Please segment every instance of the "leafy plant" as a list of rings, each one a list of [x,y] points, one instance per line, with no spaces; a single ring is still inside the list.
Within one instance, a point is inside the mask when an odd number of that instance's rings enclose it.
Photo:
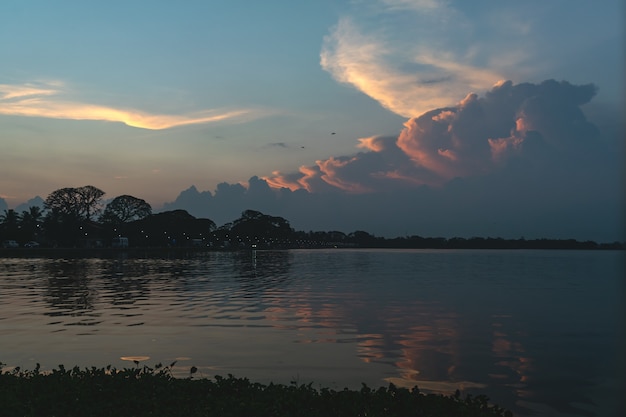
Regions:
[[[0,362],[0,415],[36,417],[45,416],[92,416],[96,417],[121,416],[218,416],[222,417],[239,416],[339,417],[343,416],[418,417],[446,416],[451,417],[510,417],[513,413],[488,403],[488,397],[482,396],[461,398],[460,394],[449,396],[421,393],[417,387],[410,390],[392,385],[373,389],[365,385],[359,390],[335,390],[324,388],[317,390],[310,384],[273,384],[265,385],[234,376],[192,379],[198,368],[192,367],[187,378],[174,378],[172,372],[175,361],[166,367],[161,364],[140,367],[119,369],[109,366],[105,368],[66,368],[62,365],[48,372],[42,372],[39,364],[31,371],[18,368],[4,372]]]

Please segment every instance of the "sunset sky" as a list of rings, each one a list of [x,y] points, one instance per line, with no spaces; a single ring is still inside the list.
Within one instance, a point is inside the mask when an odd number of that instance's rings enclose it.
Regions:
[[[147,200],[155,210],[181,208],[221,225],[249,208],[285,217],[299,230],[366,230],[379,235],[555,237],[611,241],[624,239],[623,212],[624,10],[622,1],[553,0],[524,2],[411,0],[225,1],[161,1],[7,0],[0,5],[0,210],[19,207],[36,196],[45,197],[58,188],[92,185],[104,190],[108,199],[127,194]]]

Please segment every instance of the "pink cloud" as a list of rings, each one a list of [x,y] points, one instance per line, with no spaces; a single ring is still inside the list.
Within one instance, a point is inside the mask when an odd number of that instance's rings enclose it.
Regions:
[[[263,177],[270,187],[275,188],[285,188],[294,191],[304,187],[299,178],[293,179],[288,176],[282,174],[278,171],[273,171],[271,177]]]
[[[357,148],[362,150],[354,155],[334,157],[316,161],[315,165],[301,167],[297,173],[287,175],[276,172],[265,180],[274,188],[304,189],[310,192],[319,192],[332,189],[353,193],[365,193],[425,185],[440,186],[455,178],[482,176],[503,168],[511,158],[532,160],[547,164],[562,164],[561,160],[549,158],[562,158],[566,160],[594,141],[594,127],[585,120],[579,106],[590,100],[595,92],[594,86],[575,86],[568,83],[550,80],[537,85],[528,83],[516,85],[510,82],[499,83],[483,97],[470,93],[456,105],[433,110],[405,122],[404,128],[397,137],[379,136],[358,139]]]
[[[358,139],[359,143],[356,147],[361,148],[371,151],[378,152],[384,151],[386,147],[384,141],[382,141],[380,137],[371,137],[367,138],[362,138]]]
[[[342,170],[349,168],[357,159],[357,157],[342,160],[332,157],[326,160],[316,162],[320,169],[321,173],[321,178],[327,183],[344,191],[356,193],[361,193],[370,191],[372,190],[358,182],[346,180],[344,176],[340,175]]]

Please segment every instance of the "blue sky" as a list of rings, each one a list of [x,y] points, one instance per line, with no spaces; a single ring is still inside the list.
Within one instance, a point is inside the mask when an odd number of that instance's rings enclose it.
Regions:
[[[464,205],[461,196],[454,194],[433,201],[413,193],[426,187],[436,194],[453,181],[465,180],[488,193],[483,201],[494,201],[482,179],[511,164],[497,161],[505,151],[520,150],[527,131],[538,131],[536,125],[520,116],[521,107],[511,113],[505,134],[466,141],[464,134],[449,135],[450,143],[435,146],[433,155],[425,151],[429,137],[416,135],[424,123],[411,127],[411,121],[431,111],[451,107],[460,113],[470,92],[481,98],[508,79],[515,85],[552,79],[580,87],[593,82],[598,92],[569,110],[580,108],[601,133],[588,140],[594,149],[604,149],[593,163],[616,168],[595,179],[612,196],[609,222],[601,227],[619,238],[623,232],[618,222],[623,186],[616,178],[623,137],[620,132],[623,109],[623,5],[619,0],[529,2],[398,0],[222,2],[216,1],[24,1],[8,0],[0,5],[3,23],[0,27],[0,141],[0,199],[12,208],[37,195],[44,197],[59,187],[93,185],[105,191],[107,199],[126,193],[146,200],[158,209],[194,184],[199,195],[186,208],[203,216],[218,218],[216,197],[219,184],[250,191],[249,179],[257,177],[271,186],[273,192],[306,192],[309,207],[329,193],[339,193],[347,218],[334,220],[333,227],[359,227],[384,234],[400,231],[369,215],[353,225],[350,213],[361,210],[355,200],[381,191],[402,190],[390,200],[428,202],[434,207]],[[594,172],[591,160],[567,166],[560,157],[545,165]],[[248,196],[230,209],[273,208]],[[552,234],[585,234],[563,222]],[[275,208],[291,220],[296,212],[283,201]],[[385,167],[367,170],[373,157],[386,160]],[[296,225],[326,228],[322,213],[318,224],[299,220]],[[546,139],[556,128],[546,122],[541,133]],[[440,110],[435,116],[442,124],[453,116]],[[419,223],[405,232],[420,234]],[[492,233],[508,233],[505,225]],[[575,177],[570,171],[559,180]]]

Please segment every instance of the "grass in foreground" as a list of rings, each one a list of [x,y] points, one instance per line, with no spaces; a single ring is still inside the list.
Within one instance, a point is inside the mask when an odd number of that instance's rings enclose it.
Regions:
[[[499,407],[488,404],[488,397],[481,396],[461,398],[458,392],[452,396],[422,394],[417,387],[410,390],[391,385],[373,390],[365,385],[359,390],[314,389],[311,384],[304,385],[258,384],[242,378],[216,376],[214,380],[193,378],[194,366],[187,379],[173,378],[171,371],[173,364],[168,366],[156,365],[152,368],[146,366],[119,370],[109,366],[105,368],[67,369],[63,366],[46,373],[40,372],[39,365],[32,371],[25,371],[18,368],[4,373],[0,363],[0,415],[13,416],[57,416],[61,417],[86,416],[171,416],[202,417],[215,416],[223,417],[238,416],[306,417],[361,416],[478,417],[496,416],[511,417],[512,413]]]

